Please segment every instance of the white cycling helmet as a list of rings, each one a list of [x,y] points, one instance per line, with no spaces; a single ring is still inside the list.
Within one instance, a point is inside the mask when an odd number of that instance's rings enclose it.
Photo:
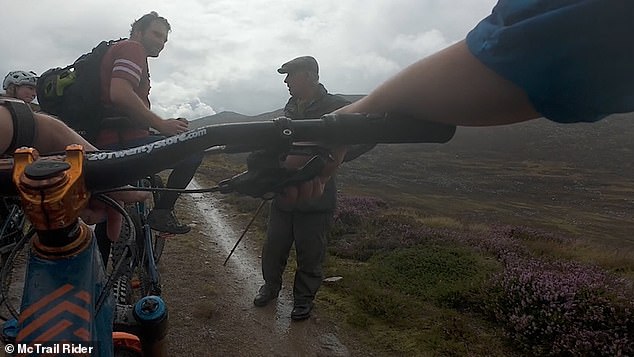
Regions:
[[[37,80],[37,76],[35,72],[32,71],[28,72],[19,70],[17,71],[12,71],[8,73],[3,82],[3,89],[6,90],[8,89],[9,85],[13,84],[17,86],[28,85],[36,86]]]

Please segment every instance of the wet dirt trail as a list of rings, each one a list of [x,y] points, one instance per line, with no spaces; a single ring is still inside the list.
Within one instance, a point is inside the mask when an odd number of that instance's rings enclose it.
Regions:
[[[192,231],[186,235],[177,236],[168,241],[160,264],[164,288],[163,294],[170,309],[170,331],[168,336],[169,356],[193,355],[198,356],[346,356],[358,355],[340,342],[337,325],[319,316],[318,305],[311,319],[300,322],[292,322],[290,318],[292,307],[292,284],[286,283],[278,299],[264,308],[256,308],[252,302],[256,292],[261,283],[259,249],[248,232],[225,267],[223,263],[248,221],[224,208],[217,198],[210,194],[194,194],[184,196],[179,200],[178,215],[192,223]],[[192,182],[191,188],[199,187],[197,183]]]

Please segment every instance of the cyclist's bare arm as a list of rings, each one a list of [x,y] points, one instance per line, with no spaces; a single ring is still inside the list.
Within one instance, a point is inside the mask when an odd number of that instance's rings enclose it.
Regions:
[[[110,89],[110,97],[112,104],[116,107],[121,109],[131,118],[138,121],[143,125],[147,125],[157,130],[161,133],[169,136],[178,134],[188,130],[188,122],[175,119],[170,119],[164,120],[149,109],[143,101],[134,91],[133,87],[127,80],[119,78],[112,78]]]
[[[358,101],[336,111],[336,113],[371,113],[394,112],[425,120],[464,126],[486,126],[510,124],[540,117],[523,90],[486,67],[470,53],[464,40],[414,63],[380,85],[367,96]],[[320,177],[296,187],[287,188],[284,200],[287,204],[319,197],[323,191],[323,186],[341,163],[345,154],[345,147],[335,151],[336,160],[327,167]]]
[[[63,150],[67,145],[75,143],[80,144],[88,151],[96,150],[94,146],[88,142],[62,122],[50,116],[39,113],[34,113],[35,125],[35,134],[33,146],[43,153],[59,151]],[[6,108],[0,106],[0,153],[4,153],[8,147],[13,137],[13,125],[10,113]]]
[[[70,144],[80,144],[88,151],[96,151],[95,147],[61,121],[47,115],[39,113],[34,113],[35,127],[35,134],[33,145],[36,149],[42,153],[62,151]],[[82,214],[82,218],[89,224],[101,222],[108,216],[108,232],[117,232],[121,226],[121,218],[118,213],[106,207],[99,202],[91,202],[90,206],[86,208]],[[10,112],[4,107],[0,107],[0,153],[4,153],[7,149],[12,139],[13,133],[13,123]],[[127,202],[132,202],[147,199],[148,193],[134,192],[123,192],[110,195],[118,201]],[[110,233],[110,236],[115,237],[115,233]]]
[[[414,63],[380,85],[364,98],[337,111],[347,113],[359,112],[364,113],[397,112],[426,120],[464,126],[486,126],[510,124],[540,117],[523,90],[511,82],[503,78],[485,66],[471,54],[464,40]]]

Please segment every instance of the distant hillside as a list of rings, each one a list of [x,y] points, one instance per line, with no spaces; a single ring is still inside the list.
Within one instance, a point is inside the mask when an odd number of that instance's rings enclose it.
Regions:
[[[430,215],[457,217],[475,223],[487,222],[522,225],[542,228],[589,239],[605,244],[634,249],[634,239],[631,234],[634,224],[634,112],[602,120],[596,123],[570,124],[557,124],[544,119],[506,126],[482,128],[458,128],[455,136],[448,144],[422,144],[380,145],[357,159],[343,165],[338,174],[340,191],[375,195],[424,209]]]
[[[244,115],[239,113],[228,111],[221,112],[216,114],[198,119],[191,122],[189,127],[196,128],[208,125],[220,124],[227,123],[234,123],[252,121],[256,121],[267,120],[275,118],[283,115],[282,109],[281,109],[270,112],[264,113],[258,115],[252,116]]]
[[[380,145],[375,149],[356,160],[373,162],[375,167],[382,167],[384,162],[389,162],[398,168],[398,162],[405,166],[412,162],[447,160],[457,160],[470,162],[475,164],[495,161],[497,165],[502,166],[506,163],[521,163],[538,162],[570,168],[571,170],[580,169],[596,172],[597,177],[605,173],[609,173],[631,179],[634,175],[634,113],[624,115],[614,116],[595,123],[557,124],[545,119],[540,119],[518,124],[495,127],[459,127],[451,141],[445,144],[420,144]],[[469,172],[457,173],[467,181],[469,178]],[[399,170],[391,172],[398,175]]]
[[[485,158],[520,161],[554,161],[565,162],[570,165],[591,168],[603,168],[616,173],[634,173],[633,159],[634,148],[634,113],[616,115],[595,123],[560,124],[544,119],[540,119],[514,125],[480,128],[458,128],[456,135],[449,143],[438,148],[438,150],[458,154],[464,157]]]
[[[605,169],[619,174],[634,173],[633,155],[634,149],[634,113],[615,115],[595,123],[558,124],[545,119],[540,119],[513,125],[494,127],[459,127],[455,136],[448,144],[441,145],[423,146],[425,151],[430,150],[441,153],[475,159],[479,158],[520,161],[532,161],[536,160],[564,162],[568,165],[581,167]],[[274,111],[252,116],[226,111],[190,122],[193,127],[222,123],[269,120],[284,115],[281,108]],[[392,145],[370,153],[371,156],[394,155],[404,159],[416,159],[416,150],[412,151],[412,145]],[[362,95],[340,95],[351,101],[355,101],[363,97]]]
[[[274,111],[264,113],[253,116],[249,116],[234,112],[226,111],[192,121],[190,124],[192,128],[196,128],[207,125],[236,122],[255,121],[267,120],[282,116],[283,116],[283,107]],[[353,102],[363,97],[363,95],[349,95],[337,94]]]

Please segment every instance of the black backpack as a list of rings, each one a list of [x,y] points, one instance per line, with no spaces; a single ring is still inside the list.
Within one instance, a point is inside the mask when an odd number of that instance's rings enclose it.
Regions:
[[[42,110],[58,117],[88,140],[93,140],[97,134],[102,116],[100,69],[102,60],[111,45],[124,39],[103,41],[90,52],[82,55],[72,64],[62,68],[58,67],[49,69],[40,76],[37,82],[36,89],[38,101]]]

